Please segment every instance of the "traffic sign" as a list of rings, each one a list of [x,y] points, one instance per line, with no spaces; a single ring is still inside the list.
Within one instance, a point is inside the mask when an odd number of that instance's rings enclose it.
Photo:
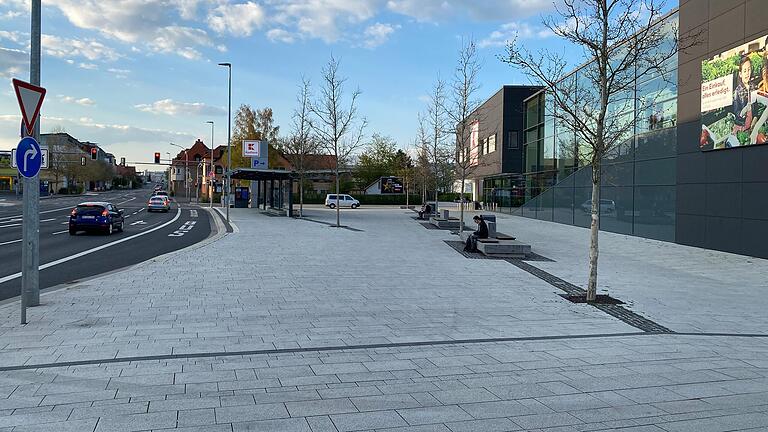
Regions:
[[[49,149],[45,147],[41,147],[41,169],[49,169]],[[13,168],[17,168],[16,159],[16,150],[14,147],[11,152],[12,153],[11,158],[11,164]]]
[[[26,137],[20,141],[16,149],[15,159],[19,173],[23,176],[29,178],[35,177],[40,171],[42,164],[42,152],[40,146],[34,138],[30,137]]]
[[[46,92],[45,88],[39,87],[17,79],[12,79],[13,85],[21,111],[23,120],[29,134],[32,135],[34,130],[34,126],[37,120]]]
[[[257,140],[242,140],[242,153],[243,157],[255,157],[257,158],[261,156],[262,144],[263,141]]]

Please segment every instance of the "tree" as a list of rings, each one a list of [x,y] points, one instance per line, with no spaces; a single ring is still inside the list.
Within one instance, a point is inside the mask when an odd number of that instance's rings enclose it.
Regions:
[[[390,137],[374,133],[364,152],[359,156],[355,176],[358,180],[360,184],[360,188],[364,188],[376,180],[383,176],[391,175],[395,173],[395,159],[397,155],[396,142]]]
[[[410,186],[413,181],[415,170],[412,157],[409,154],[402,150],[398,149],[394,158],[393,163],[394,172],[403,180],[403,188],[406,198],[406,206],[410,206],[409,198],[411,191]]]
[[[299,176],[299,217],[303,216],[304,191],[306,172],[310,168],[309,157],[318,151],[317,140],[312,135],[312,130],[310,118],[311,89],[311,85],[309,80],[303,77],[299,92],[297,96],[297,106],[293,112],[292,121],[292,129],[290,134],[287,139],[283,140],[282,146],[285,156],[289,161]]]
[[[321,146],[336,159],[334,169],[336,188],[336,227],[340,227],[340,210],[339,205],[340,181],[340,168],[347,164],[353,152],[362,146],[363,133],[368,121],[363,118],[358,123],[357,101],[362,92],[358,89],[352,93],[347,105],[344,101],[344,86],[347,79],[339,75],[339,62],[332,56],[322,70],[322,84],[319,97],[311,106],[311,111],[315,120],[311,122],[312,128]]]
[[[515,67],[548,89],[548,115],[563,122],[575,131],[581,145],[574,153],[590,161],[592,176],[589,272],[586,301],[596,301],[599,248],[598,244],[600,191],[603,157],[632,136],[636,122],[636,116],[630,114],[635,104],[634,87],[636,77],[651,73],[665,74],[664,65],[678,50],[689,48],[699,43],[699,34],[694,34],[687,38],[682,48],[675,28],[670,32],[657,22],[662,14],[662,3],[655,0],[563,0],[552,17],[543,19],[543,24],[556,36],[582,50],[585,57],[592,60],[578,71],[578,80],[574,75],[562,76],[572,58],[550,52],[532,52],[514,40],[509,43],[501,60]]]
[[[242,142],[245,140],[266,140],[273,150],[279,146],[278,142],[279,126],[274,126],[273,113],[272,109],[268,107],[262,109],[254,110],[249,104],[242,104],[236,112],[234,128],[232,136],[231,150],[232,168],[251,168],[250,158],[242,156]]]
[[[461,180],[461,197],[463,198],[467,178],[478,164],[478,158],[472,146],[480,143],[473,143],[471,137],[472,132],[470,128],[472,127],[470,116],[479,104],[476,98],[476,94],[479,89],[478,77],[480,70],[480,64],[477,57],[477,46],[471,39],[460,47],[458,59],[450,89],[450,95],[446,100],[447,104],[445,110],[448,119],[452,124],[452,131],[455,142],[454,151],[454,163]],[[464,208],[463,204],[460,208],[460,232],[463,231],[464,222]],[[466,143],[469,137],[469,144]]]
[[[446,106],[446,92],[445,83],[442,79],[438,77],[430,92],[428,105],[426,114],[420,121],[420,134],[427,134],[428,144],[424,146],[427,157],[432,166],[434,194],[435,203],[434,210],[436,215],[438,211],[438,190],[441,183],[440,179],[441,167],[448,158],[449,153],[446,147],[446,141],[448,128]]]

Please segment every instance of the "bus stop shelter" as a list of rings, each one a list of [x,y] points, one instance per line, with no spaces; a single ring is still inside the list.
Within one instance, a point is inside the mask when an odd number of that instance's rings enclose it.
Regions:
[[[251,182],[251,208],[260,208],[264,210],[275,210],[282,211],[289,217],[293,217],[293,183],[297,180],[297,175],[292,171],[268,169],[246,168],[239,168],[231,171],[231,179],[246,180]]]

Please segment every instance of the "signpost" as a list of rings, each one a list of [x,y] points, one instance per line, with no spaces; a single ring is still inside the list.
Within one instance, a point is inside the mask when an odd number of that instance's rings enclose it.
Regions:
[[[251,140],[243,140],[243,157],[251,157],[251,168],[260,168],[264,169],[268,168],[268,145],[267,141]]]
[[[38,176],[40,169],[48,164],[48,149],[42,149],[37,140],[39,136],[39,114],[46,92],[44,88],[15,79],[13,79],[13,84],[23,119],[22,136],[29,135],[22,138],[12,156],[12,160],[23,179],[24,185],[23,194],[22,260],[21,313],[21,323],[26,324],[26,307],[39,305],[39,180]],[[31,76],[33,81],[39,83],[40,30],[39,23],[40,16],[39,1],[33,2],[32,15],[32,35]]]

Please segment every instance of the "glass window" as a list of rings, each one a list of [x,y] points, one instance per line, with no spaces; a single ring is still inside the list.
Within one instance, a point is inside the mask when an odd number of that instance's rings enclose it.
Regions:
[[[496,151],[496,134],[494,134],[488,137],[488,153],[491,153]]]
[[[517,149],[519,148],[518,133],[517,131],[508,131],[507,136],[508,139],[507,146],[510,149]]]
[[[632,234],[633,214],[633,187],[629,186],[603,186],[601,189],[601,196],[599,208],[600,212],[600,229],[607,231],[625,234]]]
[[[634,235],[661,240],[670,241],[674,241],[675,237],[675,228],[676,186],[639,186],[635,188],[635,206]]]
[[[541,105],[540,101],[541,97],[538,95],[526,101],[526,128],[531,127],[537,125],[541,122],[540,119]]]

